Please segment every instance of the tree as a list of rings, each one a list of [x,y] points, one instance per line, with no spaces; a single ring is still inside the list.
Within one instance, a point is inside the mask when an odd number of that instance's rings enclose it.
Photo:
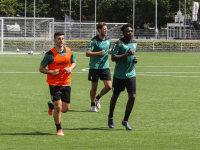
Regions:
[[[16,10],[14,8],[15,4],[16,6],[16,1],[14,0],[1,0],[0,3],[0,17],[13,17],[15,14]]]

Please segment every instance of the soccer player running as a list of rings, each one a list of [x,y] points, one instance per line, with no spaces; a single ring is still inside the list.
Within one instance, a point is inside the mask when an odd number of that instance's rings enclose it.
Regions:
[[[109,67],[109,63],[108,54],[110,53],[111,49],[111,40],[107,35],[107,26],[105,22],[99,22],[97,26],[97,31],[98,29],[99,34],[92,38],[87,48],[86,56],[90,58],[88,80],[91,81],[90,100],[91,98],[91,109],[93,112],[97,112],[97,109],[100,109],[101,107],[100,102],[100,98],[104,95],[112,88],[111,75]],[[98,81],[99,77],[104,83],[104,86],[100,92],[100,93],[96,95],[96,93],[98,85]],[[95,100],[96,102],[96,108],[95,106]]]
[[[76,62],[74,54],[72,50],[68,47],[64,47],[64,33],[62,32],[56,32],[54,35],[54,48],[45,53],[43,60],[41,62],[39,70],[42,73],[47,74],[47,80],[46,80],[49,85],[50,93],[52,101],[48,102],[49,109],[48,110],[49,115],[53,115],[57,131],[57,135],[60,136],[64,136],[64,134],[61,125],[61,112],[65,113],[69,110],[70,106],[70,102],[71,86],[70,88],[71,80],[71,71],[75,68],[76,64]],[[46,68],[48,65],[48,69]]]
[[[110,109],[108,117],[108,125],[110,128],[114,128],[114,124],[113,115],[116,103],[119,96],[121,92],[125,90],[125,88],[127,89],[128,97],[128,101],[127,101],[125,113],[124,118],[122,121],[122,125],[126,127],[127,130],[132,130],[128,122],[129,117],[135,102],[136,86],[136,78],[135,67],[135,63],[137,63],[136,50],[137,44],[135,40],[132,40],[133,34],[133,28],[131,24],[124,24],[121,29],[123,33],[124,37],[118,40],[114,45],[110,53],[112,54],[111,57],[112,61],[116,62],[113,78],[113,94],[110,101]]]

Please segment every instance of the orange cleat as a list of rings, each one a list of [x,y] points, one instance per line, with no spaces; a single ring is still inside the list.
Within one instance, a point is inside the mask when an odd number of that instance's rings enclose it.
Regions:
[[[64,134],[62,129],[61,129],[57,131],[57,136],[64,136]]]
[[[54,110],[49,108],[48,110],[48,114],[51,116],[53,114]]]

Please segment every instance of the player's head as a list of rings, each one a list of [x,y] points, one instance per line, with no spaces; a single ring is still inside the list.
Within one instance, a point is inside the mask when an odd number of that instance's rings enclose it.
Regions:
[[[133,37],[133,28],[132,24],[128,24],[130,23],[123,25],[121,29],[125,38],[130,39]]]
[[[64,36],[64,33],[62,32],[55,32],[54,36],[54,40],[55,40],[57,36],[62,36],[60,35]]]
[[[100,35],[101,34],[103,36],[105,36],[107,33],[107,24],[104,22],[99,22],[97,25],[97,29]]]
[[[62,32],[56,32],[54,35],[54,42],[55,46],[60,47],[62,47],[63,46],[65,41],[64,38],[64,33]]]

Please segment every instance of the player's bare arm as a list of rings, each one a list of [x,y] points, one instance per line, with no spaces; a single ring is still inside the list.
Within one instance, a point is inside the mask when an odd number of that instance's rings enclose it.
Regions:
[[[138,61],[136,54],[134,54],[134,57],[133,62],[136,64]]]
[[[105,54],[105,50],[102,50],[98,52],[92,52],[91,50],[87,50],[86,55],[88,57],[90,57],[98,55],[104,55]]]
[[[41,65],[40,66],[39,71],[42,73],[46,74],[50,74],[55,76],[59,74],[59,69],[53,70],[49,70],[45,67]]]
[[[109,48],[108,51],[108,53],[109,55],[112,48]]]
[[[76,66],[76,62],[72,63],[72,64],[69,68],[65,68],[65,70],[67,73],[71,73],[71,72]]]

